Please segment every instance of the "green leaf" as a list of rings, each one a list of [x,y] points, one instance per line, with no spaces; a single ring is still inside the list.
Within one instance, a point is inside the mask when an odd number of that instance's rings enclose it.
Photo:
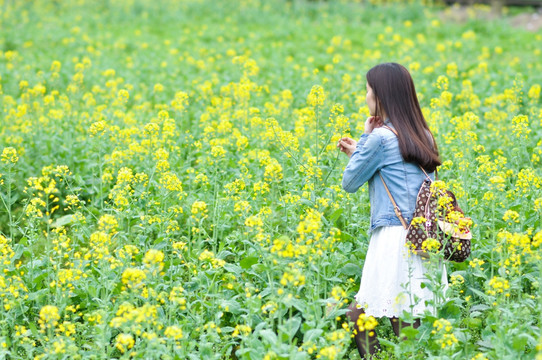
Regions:
[[[353,244],[350,242],[343,242],[339,243],[338,247],[343,254],[350,254],[352,250]]]
[[[444,318],[454,318],[458,319],[460,317],[461,313],[461,308],[453,301],[449,301],[444,304],[439,312]]]
[[[475,343],[483,349],[494,349],[494,347],[491,341],[485,340],[480,340]]]
[[[235,274],[235,275],[239,276],[242,272],[241,268],[235,264],[226,263],[223,267],[224,267],[224,269],[231,273]]]
[[[299,203],[300,204],[308,206],[313,206],[314,204],[314,202],[304,198],[303,198],[298,201]]]
[[[348,233],[343,231],[340,236],[341,241],[349,241],[355,237],[353,236],[352,235]]]
[[[483,299],[485,299],[487,297],[486,294],[480,291],[479,290],[472,287],[468,287],[469,290],[474,294],[478,296]]]
[[[301,319],[297,317],[295,317],[288,319],[288,321],[283,325],[279,326],[279,330],[280,330],[288,336],[288,340],[290,340],[294,337],[298,330],[301,324]]]
[[[81,176],[82,175],[76,174],[74,175],[74,179],[76,183],[76,184],[81,185],[85,185],[85,181],[84,180]]]
[[[348,276],[361,275],[361,271],[362,271],[361,267],[359,265],[350,263],[351,264],[347,264],[338,271]]]
[[[33,283],[36,285],[42,285],[42,281],[49,276],[47,272],[44,272],[42,273],[34,279]]]
[[[36,326],[33,322],[29,322],[28,324],[29,328],[34,336],[34,337],[39,338],[40,335],[39,334],[38,330]]]
[[[484,304],[477,304],[475,305],[474,305],[470,308],[471,312],[478,311],[482,312],[491,308],[488,305]]]
[[[525,334],[521,334],[519,335],[514,337],[512,344],[514,349],[521,352],[525,351],[525,346],[526,346],[529,339],[529,337]]]
[[[464,320],[463,318],[463,323],[467,328],[472,329],[477,329],[481,328],[482,324],[482,320],[477,318],[465,318]]]
[[[240,264],[241,268],[246,269],[248,269],[258,262],[258,257],[246,257],[240,261]]]
[[[304,336],[304,340],[302,340],[306,343],[307,342],[313,341],[318,338],[322,335],[323,331],[322,329],[311,329],[306,332]]]
[[[283,301],[283,302],[286,307],[293,307],[302,312],[304,311],[307,304],[306,302],[299,300],[301,299],[297,299],[294,297],[290,297],[292,298],[285,298]]]
[[[28,252],[24,246],[19,244],[17,244],[15,248],[15,253],[12,257],[13,260],[17,260],[21,258],[22,255]]]
[[[227,311],[233,314],[237,314],[241,312],[242,311],[241,307],[237,301],[233,300],[223,300],[221,304],[221,307]]]
[[[398,344],[385,338],[379,338],[379,342],[380,344],[393,349],[399,346],[398,345]]]
[[[71,214],[69,214],[56,219],[56,221],[51,224],[51,227],[56,228],[70,224],[74,221],[74,216]]]
[[[308,354],[304,351],[300,351],[294,350],[296,351],[292,354],[290,354],[289,359],[294,360],[300,360],[309,359],[309,358]]]
[[[270,344],[275,345],[276,345],[277,341],[277,337],[275,333],[272,330],[266,329],[261,331],[260,330],[260,334],[263,339],[267,340]]]
[[[329,220],[330,222],[335,224],[337,219],[338,219],[343,212],[343,208],[340,208],[336,210],[329,216]]]
[[[411,326],[409,326],[402,329],[401,328],[401,333],[411,340],[415,339],[419,332],[419,330]]]

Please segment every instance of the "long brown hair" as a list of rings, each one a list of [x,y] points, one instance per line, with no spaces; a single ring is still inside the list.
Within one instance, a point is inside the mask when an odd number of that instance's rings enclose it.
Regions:
[[[416,163],[429,172],[433,172],[441,163],[437,146],[433,136],[422,113],[416,93],[414,83],[410,74],[404,66],[396,63],[384,63],[375,66],[368,71],[366,77],[368,84],[372,88],[376,101],[376,115],[381,115],[383,110],[397,131],[400,151],[403,158],[406,162]]]

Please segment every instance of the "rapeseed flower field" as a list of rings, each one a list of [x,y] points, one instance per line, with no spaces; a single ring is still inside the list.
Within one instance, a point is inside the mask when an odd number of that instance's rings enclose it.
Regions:
[[[0,358],[7,359],[332,359],[358,358],[345,312],[357,289],[368,243],[369,209],[367,189],[349,195],[340,187],[345,161],[334,144],[343,136],[360,137],[368,111],[365,102],[365,72],[375,64],[392,61],[404,64],[412,73],[426,119],[436,137],[444,163],[439,173],[474,223],[472,255],[465,263],[447,263],[450,286],[444,298],[435,296],[436,317],[427,314],[418,329],[406,328],[404,340],[397,339],[383,319],[378,329],[383,347],[379,359],[542,359],[542,257],[542,99],[542,34],[510,27],[505,18],[481,21],[473,15],[461,23],[447,21],[444,7],[419,3],[267,1],[251,0],[215,2],[206,0],[40,1],[3,1],[0,10],[0,152]],[[425,284],[438,294],[438,253],[428,262],[435,270]],[[375,329],[375,318],[362,318],[363,328]]]

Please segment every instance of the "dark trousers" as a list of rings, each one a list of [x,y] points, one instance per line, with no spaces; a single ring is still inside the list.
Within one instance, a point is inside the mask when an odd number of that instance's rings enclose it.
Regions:
[[[356,308],[356,302],[354,301],[349,307],[346,314],[350,321],[354,322],[354,338],[359,353],[362,359],[370,359],[380,349],[377,337],[376,330],[366,330],[360,331],[357,322],[360,315],[364,314],[364,310]],[[401,329],[405,327],[412,326],[416,329],[420,324],[420,320],[418,319],[412,324],[406,323],[395,317],[391,317],[390,320],[394,332],[399,338]]]

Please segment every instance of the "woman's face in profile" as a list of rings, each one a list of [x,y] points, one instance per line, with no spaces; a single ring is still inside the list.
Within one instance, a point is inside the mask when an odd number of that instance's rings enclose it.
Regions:
[[[366,87],[367,91],[366,96],[366,102],[368,106],[371,117],[376,115],[376,98],[370,85],[367,82]]]

